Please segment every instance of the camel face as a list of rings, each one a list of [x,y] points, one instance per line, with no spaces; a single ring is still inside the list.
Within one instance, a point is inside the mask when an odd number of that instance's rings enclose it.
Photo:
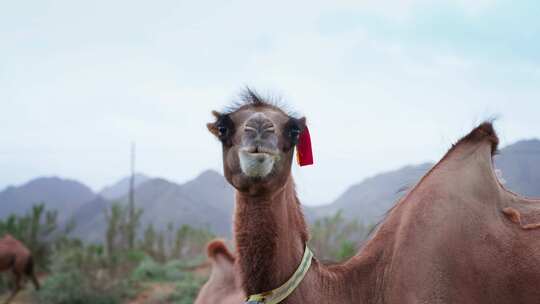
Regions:
[[[280,152],[277,145],[279,140],[279,136],[276,132],[276,124],[274,121],[280,117],[270,118],[273,116],[279,116],[279,114],[272,111],[261,112],[257,111],[253,112],[250,111],[247,115],[248,117],[240,129],[244,131],[241,137],[241,145],[238,151],[238,156],[241,170],[246,176],[256,178],[263,178],[270,174],[275,164],[279,162]]]
[[[213,112],[216,121],[207,125],[209,131],[222,142],[224,174],[227,179],[238,191],[250,194],[258,194],[271,191],[284,185],[289,175],[293,156],[294,147],[297,142],[299,134],[305,126],[305,118],[300,119],[290,116],[278,107],[264,100],[253,92],[248,90],[243,97],[243,103],[231,111],[225,113]]]

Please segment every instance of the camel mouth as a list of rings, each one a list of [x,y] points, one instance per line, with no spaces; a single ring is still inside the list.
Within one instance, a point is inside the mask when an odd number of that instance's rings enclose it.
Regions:
[[[268,149],[264,149],[244,148],[239,151],[238,154],[240,162],[240,166],[242,171],[246,176],[251,177],[259,177],[259,178],[267,176],[272,170],[279,157],[276,152]]]
[[[261,146],[248,146],[250,147],[245,147],[240,149],[240,153],[243,153],[255,156],[267,155],[270,156],[277,156],[279,151]]]

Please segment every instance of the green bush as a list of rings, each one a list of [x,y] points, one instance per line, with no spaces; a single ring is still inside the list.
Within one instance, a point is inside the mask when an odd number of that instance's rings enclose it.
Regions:
[[[129,250],[131,251],[127,251],[124,256],[127,260],[128,261],[137,265],[144,261],[147,257],[147,256],[144,251],[140,250]]]
[[[155,261],[151,257],[146,257],[135,269],[132,274],[131,278],[136,281],[161,281],[165,279],[166,275],[165,267]]]
[[[107,292],[109,293],[97,292],[88,288],[88,284],[84,276],[79,270],[74,269],[68,272],[63,272],[50,275],[42,284],[42,289],[35,295],[39,298],[39,303],[52,304],[113,304],[120,303],[120,298],[118,294]]]
[[[347,259],[355,255],[357,251],[356,247],[354,243],[348,240],[343,240],[340,246],[340,248],[336,256],[337,260],[342,261]]]
[[[310,226],[310,232],[311,238],[309,242],[310,247],[318,258],[324,261],[332,261],[336,262],[345,260],[356,253],[358,244],[368,236],[369,227],[362,224],[356,220],[349,220],[344,216],[341,210],[332,215],[317,219],[314,224]]]
[[[165,270],[165,279],[168,281],[178,281],[182,280],[186,277],[186,273],[179,268],[177,267],[169,266],[169,262],[164,266]]]
[[[133,297],[136,293],[134,284],[121,273],[117,273],[117,271],[109,265],[108,260],[103,254],[101,246],[74,246],[70,248],[66,248],[61,252],[57,252],[50,267],[51,273],[42,283],[42,289],[34,295],[37,299],[38,303],[51,304],[108,304],[121,303],[122,299]]]
[[[131,275],[131,279],[138,282],[145,281],[179,281],[184,279],[187,274],[183,271],[184,267],[184,263],[182,261],[174,260],[164,264],[157,262],[150,257],[146,257],[135,269]]]

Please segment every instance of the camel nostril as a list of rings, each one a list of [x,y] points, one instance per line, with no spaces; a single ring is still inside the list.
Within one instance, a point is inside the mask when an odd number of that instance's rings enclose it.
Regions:
[[[258,133],[258,132],[257,128],[250,126],[247,125],[244,127],[244,131],[247,132],[254,132]]]
[[[269,126],[271,127],[267,127],[263,129],[263,132],[268,133],[275,133],[275,129],[274,126]]]
[[[275,133],[275,129],[273,125],[269,126],[263,126],[261,127],[257,126],[253,126],[247,125],[244,127],[244,131],[248,132],[263,133]]]

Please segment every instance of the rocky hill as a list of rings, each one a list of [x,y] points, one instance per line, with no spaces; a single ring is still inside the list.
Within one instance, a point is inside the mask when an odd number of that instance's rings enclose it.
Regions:
[[[45,203],[48,209],[54,209],[59,211],[59,218],[64,219],[87,202],[95,197],[95,195],[90,188],[79,182],[74,180],[55,177],[39,177],[19,186],[10,186],[0,192],[0,218],[4,218],[10,214],[22,214],[30,210],[33,205],[41,203]]]
[[[234,205],[234,191],[221,174],[214,171],[206,171],[190,181],[180,184],[160,178],[149,178],[141,174],[136,177],[136,184],[135,200],[137,207],[145,209],[142,219],[143,225],[151,223],[158,227],[163,227],[172,222],[176,226],[187,224],[197,227],[208,227],[218,235],[231,236],[232,216]],[[128,201],[128,178],[123,179],[97,194],[80,182],[54,177],[44,177],[32,180],[20,186],[11,186],[0,192],[0,217],[4,218],[11,213],[21,214],[29,210],[33,204],[44,202],[48,209],[57,209],[61,220],[73,219],[77,222],[76,235],[88,240],[102,240],[105,230],[105,212],[114,201],[126,205]],[[359,219],[367,224],[377,222],[393,204],[429,170],[433,164],[427,163],[418,165],[411,165],[392,171],[379,174],[352,185],[336,200],[327,205],[318,207],[308,207],[304,206],[308,219],[312,220],[342,210],[346,217]],[[524,140],[501,149],[495,159],[495,165],[501,172],[502,179],[509,190],[531,197],[540,197],[540,140]]]

